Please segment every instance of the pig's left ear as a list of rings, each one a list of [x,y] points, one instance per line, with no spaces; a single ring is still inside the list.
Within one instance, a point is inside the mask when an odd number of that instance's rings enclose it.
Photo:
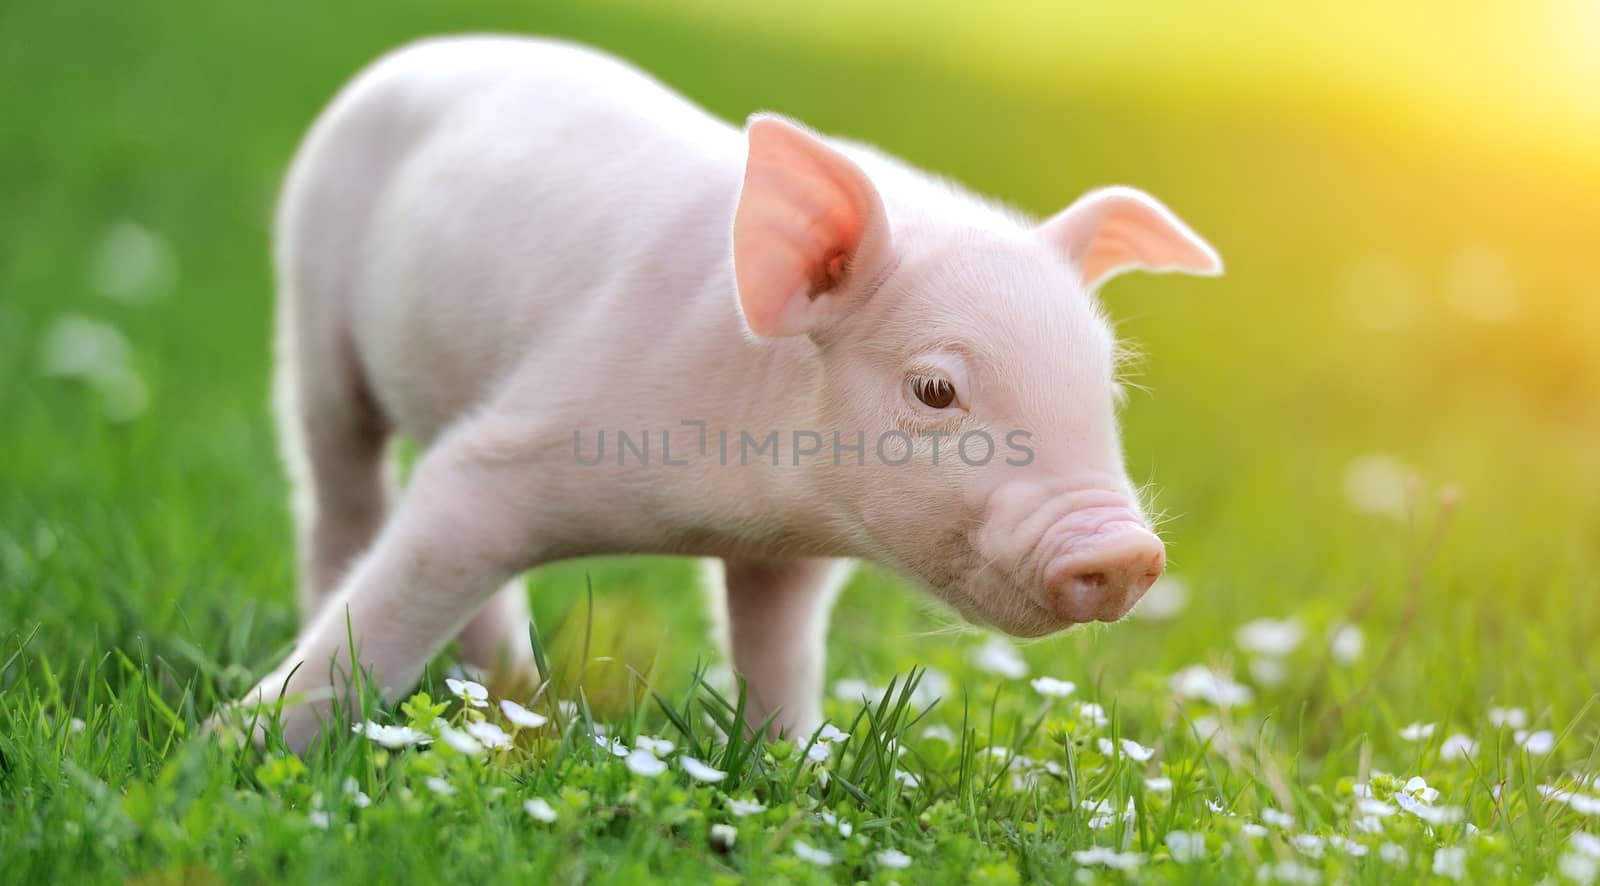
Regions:
[[[820,332],[848,313],[865,294],[863,283],[871,277],[889,248],[889,231],[883,206],[874,185],[854,163],[807,131],[774,115],[754,115],[747,126],[748,156],[732,232],[735,277],[741,309],[751,331],[761,336],[787,336]]]
[[[1211,276],[1222,273],[1222,260],[1209,245],[1161,203],[1141,190],[1125,187],[1112,187],[1091,192],[1039,226],[1040,234],[1064,252],[1079,274],[1083,287],[1092,289],[1115,275],[1132,270],[1162,272],[1175,271]]]

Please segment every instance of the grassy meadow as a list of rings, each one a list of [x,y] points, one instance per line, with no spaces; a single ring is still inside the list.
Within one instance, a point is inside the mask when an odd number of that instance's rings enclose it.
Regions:
[[[1465,6],[1438,30],[1371,2],[1347,8],[1355,23],[1172,2],[1114,14],[1027,3],[1006,6],[459,2],[224,4],[23,0],[0,9],[0,879],[9,882],[998,882],[1596,882],[1600,865],[1600,325],[1599,73],[1570,48],[1600,40],[1600,19],[1579,5]],[[769,108],[883,148],[1039,215],[1102,183],[1132,183],[1161,197],[1219,249],[1229,267],[1221,280],[1129,275],[1106,287],[1107,309],[1145,355],[1123,422],[1132,475],[1158,489],[1171,572],[1130,620],[1014,647],[963,626],[895,577],[863,567],[840,598],[829,640],[827,736],[767,744],[733,730],[739,698],[723,681],[694,563],[666,559],[600,560],[547,567],[527,583],[551,689],[525,713],[459,698],[448,653],[404,706],[364,706],[360,719],[401,728],[335,735],[302,758],[211,742],[197,727],[287,652],[296,623],[287,499],[267,406],[271,304],[269,221],[279,178],[305,126],[344,80],[379,53],[423,33],[499,30],[569,36],[629,58],[729,120]]]

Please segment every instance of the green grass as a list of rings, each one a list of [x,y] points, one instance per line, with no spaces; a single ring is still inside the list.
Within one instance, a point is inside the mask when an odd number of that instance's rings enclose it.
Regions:
[[[513,880],[1067,881],[1079,876],[1230,882],[1316,871],[1327,881],[1424,881],[1459,848],[1466,881],[1535,881],[1584,873],[1575,833],[1600,831],[1600,816],[1539,792],[1547,784],[1599,796],[1600,720],[1592,706],[1600,675],[1600,314],[1592,270],[1598,180],[1453,133],[1339,110],[1317,90],[1281,103],[1136,59],[1116,78],[1007,79],[989,57],[920,52],[916,30],[824,45],[716,26],[714,14],[501,4],[272,5],[11,3],[0,16],[0,760],[0,853],[7,882]],[[841,598],[829,640],[829,678],[889,688],[864,709],[847,685],[827,700],[830,722],[852,734],[823,763],[807,762],[805,744],[724,742],[739,695],[701,680],[716,657],[691,563],[651,559],[558,564],[529,579],[538,632],[559,697],[583,702],[507,750],[469,758],[442,746],[391,750],[342,733],[302,759],[196,739],[198,724],[277,662],[295,632],[287,501],[266,407],[270,305],[267,222],[279,175],[305,125],[342,80],[377,53],[421,32],[489,28],[566,34],[625,54],[731,120],[765,106],[879,145],[1041,214],[1097,184],[1126,181],[1160,194],[1221,249],[1230,266],[1222,281],[1122,278],[1105,295],[1122,331],[1149,353],[1125,425],[1133,476],[1157,483],[1174,574],[1189,590],[1181,614],[1079,631],[1019,649],[1029,674],[1074,681],[1072,696],[1056,700],[975,664],[985,643],[894,578],[864,568]],[[109,325],[129,344],[115,371],[63,376],[45,372],[50,338],[71,315]],[[1397,516],[1352,508],[1346,488],[1350,465],[1374,452],[1417,475]],[[1274,673],[1240,643],[1239,628],[1266,617],[1296,620],[1303,637]],[[1196,664],[1235,676],[1251,698],[1226,710],[1174,691],[1173,676]],[[592,742],[598,725],[632,748],[644,734],[672,740],[666,773],[646,778]],[[101,295],[96,273],[117,242],[155,263],[126,299]],[[430,728],[452,659],[444,657],[407,708],[366,707],[365,717]],[[1419,775],[1461,819],[1430,824],[1393,798]],[[1554,748],[1529,754],[1488,713],[1518,706]],[[1452,307],[1481,287],[1515,298],[1510,317],[1485,323]],[[1365,648],[1349,662],[1330,656],[1330,630],[1359,625]],[[1126,875],[1079,859],[1093,846],[1142,856]],[[1358,787],[1398,812],[1362,831]],[[692,781],[678,761],[685,753],[729,774],[716,785]],[[1472,758],[1446,759],[1445,740],[1458,732],[1479,743]],[[1154,751],[1144,762],[1099,743],[1124,737]],[[456,726],[481,715],[450,699],[441,714]],[[877,854],[892,847],[911,858],[909,870],[886,869]],[[536,797],[557,812],[548,825],[523,810]],[[827,867],[802,858],[801,842],[837,859]],[[1439,725],[1422,741],[1400,734],[1417,721]],[[1171,858],[1199,839],[1205,862]],[[732,799],[767,807],[740,818]],[[1163,84],[1188,76],[1180,101]],[[1103,726],[1077,704],[1102,705]],[[358,809],[347,779],[372,801]]]

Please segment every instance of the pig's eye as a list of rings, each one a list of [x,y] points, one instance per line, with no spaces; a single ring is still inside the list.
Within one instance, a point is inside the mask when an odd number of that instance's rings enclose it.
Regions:
[[[949,380],[940,377],[916,376],[910,380],[913,393],[921,403],[935,410],[947,409],[955,403],[956,393],[954,386]]]

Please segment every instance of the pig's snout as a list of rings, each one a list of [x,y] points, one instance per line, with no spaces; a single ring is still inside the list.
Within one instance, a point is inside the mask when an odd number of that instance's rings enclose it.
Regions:
[[[1043,591],[1047,607],[1061,617],[1072,622],[1115,621],[1125,616],[1161,574],[1165,566],[1165,555],[1163,543],[1140,521],[1132,519],[1103,525],[1092,534],[1075,540],[1066,551],[1053,558],[1043,571]]]

